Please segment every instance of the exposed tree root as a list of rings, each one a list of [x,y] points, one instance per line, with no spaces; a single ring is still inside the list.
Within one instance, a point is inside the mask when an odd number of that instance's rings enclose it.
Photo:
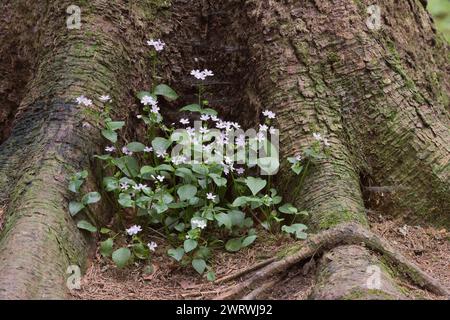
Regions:
[[[251,272],[262,268],[271,263],[276,261],[278,259],[275,257],[273,257],[260,262],[249,267],[241,270],[237,272],[230,275],[225,276],[216,280],[215,283],[218,284],[230,281],[243,276]]]
[[[363,244],[367,247],[383,255],[385,259],[398,268],[401,272],[405,274],[417,285],[441,296],[449,296],[449,292],[435,280],[407,259],[391,246],[387,242],[359,224],[355,223],[345,223],[328,230],[322,232],[311,237],[298,251],[293,254],[289,254],[282,259],[272,262],[256,272],[253,276],[216,298],[220,300],[224,299],[249,298],[255,297],[260,293],[275,283],[272,277],[281,274],[294,265],[316,254],[344,244]],[[251,291],[249,294],[245,295],[247,291]],[[271,279],[268,283],[266,279]]]

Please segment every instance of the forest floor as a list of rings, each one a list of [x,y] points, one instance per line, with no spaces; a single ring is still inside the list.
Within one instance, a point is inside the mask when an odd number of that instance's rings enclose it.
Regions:
[[[166,248],[160,245],[152,261],[154,270],[152,274],[145,274],[143,265],[134,265],[120,271],[110,262],[102,258],[98,252],[91,262],[81,282],[81,289],[72,292],[73,299],[148,299],[152,300],[163,299],[212,299],[238,283],[243,278],[220,284],[214,284],[201,277],[189,267],[182,267],[165,254]],[[450,289],[450,232],[444,229],[437,230],[431,227],[406,225],[400,219],[388,218],[372,213],[369,217],[372,230],[387,240],[403,254],[420,266],[423,270],[439,280],[443,285]],[[279,252],[296,242],[282,234],[274,235],[267,234],[260,234],[259,238],[266,241],[256,241],[254,245],[237,253],[218,252],[212,262],[218,279],[237,272],[273,256],[275,252]],[[266,299],[306,299],[310,293],[314,284],[315,260],[313,259],[302,265],[292,268],[288,273],[277,285],[260,297]],[[412,293],[412,298],[436,299],[437,297],[413,286],[403,279],[400,283]]]

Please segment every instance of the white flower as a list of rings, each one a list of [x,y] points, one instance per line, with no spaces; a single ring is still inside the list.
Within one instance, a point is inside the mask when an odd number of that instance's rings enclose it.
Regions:
[[[195,136],[195,128],[187,127],[186,130],[189,136],[191,137]]]
[[[277,129],[273,127],[270,127],[269,132],[271,135],[277,134],[276,133]]]
[[[149,105],[156,106],[157,104],[157,102],[153,97],[146,95],[142,97],[141,102],[144,105]]]
[[[320,133],[313,133],[313,136],[315,140],[320,141],[322,140],[322,137]]]
[[[141,113],[140,115],[139,113],[136,117],[139,119],[143,118],[142,117]]]
[[[274,112],[268,110],[264,110],[266,111],[263,111],[263,115],[270,119],[274,119],[276,115]]]
[[[237,168],[236,171],[238,175],[240,175],[244,174],[245,170],[244,168],[240,167],[241,168]]]
[[[153,113],[157,114],[157,112],[158,114],[160,109],[157,105],[153,105],[150,111]]]
[[[209,131],[207,128],[203,127],[199,129],[199,132],[202,134],[207,134]]]
[[[221,120],[215,115],[212,115],[210,118],[212,121],[217,122]]]
[[[120,182],[120,186],[121,190],[127,190],[129,188],[129,184],[125,182],[121,183]]]
[[[76,100],[77,104],[82,104],[88,107],[92,105],[92,100],[87,98],[86,97],[82,95],[82,96],[77,97]]]
[[[141,231],[142,231],[142,230],[141,226],[137,225],[134,225],[129,228],[125,230],[127,231],[128,235],[135,235]]]
[[[206,197],[207,197],[208,200],[210,200],[214,201],[216,197],[217,196],[212,193],[207,193]]]
[[[134,153],[132,152],[131,152],[125,145],[122,149],[122,153],[124,153],[126,155],[130,156]]]
[[[200,80],[204,80],[206,79],[206,75],[201,71],[197,69],[198,70],[191,70],[190,74],[196,78],[196,79]]]
[[[186,118],[181,118],[179,122],[183,124],[184,125],[185,125],[189,124],[189,120]]]
[[[233,163],[233,159],[231,157],[227,156],[224,157],[224,161],[226,164],[230,164]]]
[[[241,134],[237,139],[236,137],[236,144],[238,147],[242,147],[245,146],[246,142],[245,139],[245,135]]]
[[[206,221],[203,219],[197,219],[195,218],[191,220],[191,224],[192,228],[193,229],[197,228],[204,229],[207,225]]]
[[[176,165],[178,165],[182,164],[186,162],[186,157],[181,155],[173,157],[171,161]]]
[[[259,131],[267,131],[268,130],[268,126],[264,124],[262,126],[260,123],[259,127]]]
[[[148,185],[143,184],[138,184],[132,187],[132,188],[137,191],[143,190],[148,187],[146,186]]]
[[[163,182],[165,178],[164,176],[160,175],[159,175],[155,178],[161,182]]]
[[[154,252],[156,248],[158,245],[154,242],[153,241],[147,244],[147,245],[149,249],[149,250]]]
[[[200,120],[204,121],[208,121],[210,118],[210,116],[206,114],[202,114],[200,117]]]
[[[203,73],[205,76],[214,76],[213,72],[211,70],[205,69],[204,68]]]
[[[331,145],[328,140],[327,138],[323,138],[323,142],[326,147],[330,147]]]
[[[147,152],[146,153],[154,151],[153,150],[153,148],[151,147],[146,146],[143,150],[143,152]]]
[[[241,128],[241,127],[237,122],[233,122],[232,124],[231,122],[231,126],[232,126],[237,130]]]
[[[257,134],[257,138],[258,142],[263,142],[265,140],[265,136],[264,132],[258,132]]]
[[[117,149],[113,146],[109,146],[105,148],[105,151],[108,152],[113,152]]]
[[[111,97],[108,95],[104,95],[100,96],[99,100],[103,102],[107,102],[111,101]]]
[[[164,150],[156,150],[156,154],[158,158],[165,158],[163,157],[167,156],[167,152]]]
[[[150,39],[151,40],[147,41],[147,45],[152,46],[153,46],[156,51],[162,51],[164,49],[165,43],[159,39],[156,40]]]

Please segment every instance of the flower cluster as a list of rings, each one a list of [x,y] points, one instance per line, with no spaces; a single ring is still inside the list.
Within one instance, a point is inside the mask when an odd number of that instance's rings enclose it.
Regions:
[[[147,41],[147,45],[152,46],[153,46],[155,50],[159,52],[163,50],[166,44],[161,40],[159,39],[155,40],[151,39]]]
[[[192,70],[190,74],[196,78],[196,79],[200,80],[204,80],[207,78],[205,77],[214,76],[213,72],[211,70],[205,69],[202,71],[201,71],[197,69],[196,70]]]

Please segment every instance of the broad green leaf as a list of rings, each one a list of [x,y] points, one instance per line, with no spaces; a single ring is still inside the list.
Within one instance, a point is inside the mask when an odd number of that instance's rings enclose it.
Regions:
[[[210,173],[209,175],[213,180],[218,187],[225,186],[227,183],[227,179],[219,175],[214,173]]]
[[[193,250],[197,247],[198,244],[196,240],[192,239],[186,239],[184,242],[184,251],[187,253]]]
[[[110,192],[111,191],[115,190],[119,188],[119,184],[117,179],[114,177],[105,177],[103,180],[103,185],[106,191]]]
[[[140,176],[144,179],[149,180],[154,178],[150,177],[153,175],[156,175],[156,169],[150,166],[143,166],[140,170]]]
[[[103,257],[110,257],[113,251],[113,245],[114,243],[112,238],[108,238],[107,240],[101,242],[100,245],[100,252]]]
[[[197,112],[201,112],[202,109],[201,109],[200,105],[196,104],[191,104],[189,105],[188,105],[180,109],[180,111],[184,111]]]
[[[177,193],[180,199],[180,201],[183,201],[188,200],[196,195],[197,191],[197,187],[196,187],[193,185],[188,184],[186,185],[182,185],[182,186],[178,188]]]
[[[68,187],[70,191],[74,193],[78,193],[79,190],[84,181],[85,180],[76,179],[78,180],[71,180],[69,183],[69,187]]]
[[[111,231],[113,231],[108,228],[103,227],[100,229],[100,233],[103,234],[107,234],[111,232]]]
[[[150,96],[156,99],[156,97],[151,93],[147,91],[139,91],[136,95],[136,96],[139,100],[143,100],[141,99],[145,96]]]
[[[108,121],[110,122],[106,122],[106,125],[107,129],[112,130],[110,131],[115,131],[122,128],[125,124],[125,122],[123,121]]]
[[[135,243],[134,245],[133,243],[132,249],[134,256],[138,258],[139,259],[144,260],[148,258],[150,253],[148,247],[143,245],[142,243]]]
[[[298,175],[302,172],[303,168],[303,166],[295,164],[291,167],[291,168],[293,172],[297,174]]]
[[[308,228],[303,224],[294,224],[290,226],[284,225],[281,230],[287,233],[293,234],[299,239],[303,239],[303,240],[307,238],[307,234],[304,232],[302,232]]]
[[[77,223],[77,227],[80,229],[86,230],[92,233],[95,233],[97,230],[97,228],[87,221],[86,220],[82,220]]]
[[[123,157],[116,159],[113,160],[113,162],[123,173],[129,177],[133,178],[137,176],[139,172],[139,166],[137,160],[131,156],[123,156]]]
[[[159,215],[160,214],[168,210],[170,208],[166,205],[168,204],[162,203],[156,203],[152,205],[152,209],[153,207]]]
[[[176,170],[170,165],[166,164],[162,164],[158,166],[155,169],[155,170],[160,171],[167,171],[172,172]]]
[[[118,195],[120,196],[119,197],[118,202],[122,207],[126,208],[130,208],[134,207],[134,202],[129,194],[122,193]]]
[[[101,197],[100,193],[96,192],[91,192],[83,196],[82,201],[83,204],[86,205],[95,203],[99,201],[100,201]]]
[[[298,211],[296,207],[295,207],[291,204],[290,203],[286,203],[278,208],[279,211],[286,214],[296,214]]]
[[[171,142],[170,140],[160,137],[156,137],[151,143],[154,150],[157,151],[165,151],[170,146]]]
[[[237,198],[233,201],[232,206],[235,207],[239,207],[244,205],[248,203],[249,201],[249,197],[243,196]]]
[[[239,251],[242,247],[242,239],[240,238],[236,238],[228,240],[225,246],[226,251],[235,252]]]
[[[175,249],[173,248],[168,250],[168,255],[173,258],[177,261],[181,261],[181,260],[183,257],[184,253],[184,249],[180,247],[179,247]]]
[[[75,180],[81,179],[82,180],[87,178],[88,176],[88,171],[86,170],[82,170],[84,171],[78,172],[73,176],[74,181]]]
[[[131,251],[127,248],[122,248],[115,250],[112,254],[112,259],[115,263],[118,268],[122,268],[126,266],[129,261],[131,257]]]
[[[179,232],[180,232],[184,231],[185,227],[185,224],[181,222],[182,223],[177,223],[179,224],[175,225],[174,229],[178,231]]]
[[[193,259],[192,261],[192,265],[195,270],[200,274],[204,274],[203,273],[206,268],[206,262],[202,259]]]
[[[208,273],[207,271],[206,277],[207,275],[207,280],[211,282],[214,282],[216,280],[216,276],[214,272],[213,271],[209,271]]]
[[[229,215],[225,213],[220,213],[215,215],[215,218],[218,223],[219,227],[224,226],[228,229],[231,229],[232,227],[232,221]]]
[[[233,226],[244,227],[245,215],[242,211],[236,210],[229,210],[228,212],[228,216],[230,217],[232,225]]]
[[[100,159],[100,160],[104,161],[112,159],[112,156],[108,154],[104,154],[106,155],[94,155],[94,158]]]
[[[145,149],[145,145],[139,142],[132,142],[128,144],[126,146],[130,151],[135,152],[141,152]]]
[[[103,136],[104,137],[113,143],[116,143],[117,141],[117,133],[114,131],[107,129],[103,129],[101,132]]]
[[[182,168],[177,168],[175,172],[175,175],[180,177],[184,179],[186,183],[187,182],[191,182],[196,180],[195,176],[194,175],[190,169],[188,168],[180,167]]]
[[[71,201],[69,204],[69,211],[72,216],[74,216],[83,209],[86,207],[81,203],[76,201]]]
[[[201,112],[203,114],[205,114],[213,116],[217,116],[217,114],[218,114],[216,110],[209,108],[204,108],[206,109],[202,109]]]
[[[195,164],[193,165],[192,166],[192,171],[201,175],[205,175],[204,176],[208,174],[208,170],[209,171],[207,166],[202,164]]]
[[[160,95],[164,96],[167,100],[172,101],[177,99],[178,97],[177,93],[170,87],[168,85],[164,84],[159,84],[155,89],[153,93],[156,95]]]
[[[242,247],[246,247],[250,245],[256,240],[257,236],[255,235],[251,235],[244,238],[244,240],[242,242]]]
[[[245,181],[246,185],[248,186],[252,193],[252,194],[256,196],[258,193],[260,191],[266,186],[267,182],[267,181],[260,178],[248,177],[247,177]]]

